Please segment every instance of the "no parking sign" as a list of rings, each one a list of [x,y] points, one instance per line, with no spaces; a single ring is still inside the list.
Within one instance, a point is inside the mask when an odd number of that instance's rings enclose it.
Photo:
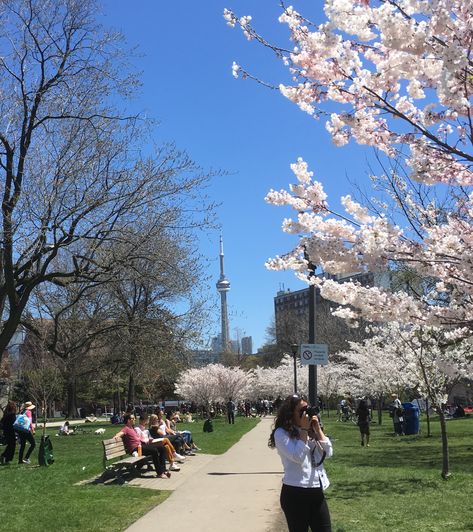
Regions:
[[[328,344],[301,344],[300,349],[300,359],[302,365],[324,365],[328,364]]]

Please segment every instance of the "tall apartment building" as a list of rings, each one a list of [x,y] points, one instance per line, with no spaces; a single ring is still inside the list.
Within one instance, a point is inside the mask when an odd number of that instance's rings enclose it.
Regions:
[[[278,344],[288,347],[292,344],[308,343],[309,325],[309,287],[296,291],[284,290],[278,291],[274,299],[276,338]],[[317,288],[316,293],[315,331],[316,343],[328,344],[330,354],[347,349],[349,341],[359,341],[366,337],[365,327],[350,328],[345,320],[332,315],[331,310],[335,308],[336,304],[322,298]],[[390,274],[358,273],[340,277],[339,282],[346,282],[350,280],[355,280],[366,286],[382,286],[386,287],[391,285]]]
[[[252,338],[253,337],[249,336],[247,337],[243,337],[241,340],[241,348],[242,354],[246,355],[250,355],[253,354],[253,349]]]

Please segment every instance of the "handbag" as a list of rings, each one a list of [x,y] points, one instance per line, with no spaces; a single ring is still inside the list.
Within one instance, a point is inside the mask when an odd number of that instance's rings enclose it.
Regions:
[[[20,432],[28,432],[30,431],[31,423],[31,419],[25,414],[27,413],[21,413],[17,415],[13,424],[13,429]]]

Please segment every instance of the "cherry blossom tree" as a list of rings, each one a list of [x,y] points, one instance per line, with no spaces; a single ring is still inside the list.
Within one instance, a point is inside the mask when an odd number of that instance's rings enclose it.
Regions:
[[[340,199],[346,213],[336,213],[330,208],[322,184],[315,180],[303,158],[290,165],[298,181],[287,190],[270,191],[267,197],[269,204],[291,206],[297,213],[294,219],[285,219],[283,230],[300,236],[298,244],[290,253],[270,260],[267,265],[273,269],[293,269],[302,279],[307,280],[307,257],[330,275],[312,280],[321,286],[322,296],[341,305],[336,314],[355,322],[360,316],[373,321],[399,321],[430,326],[445,325],[462,328],[461,334],[468,334],[473,324],[473,191],[472,154],[473,131],[471,96],[473,91],[472,30],[473,1],[439,0],[432,2],[413,0],[326,0],[324,6],[326,21],[316,26],[291,7],[284,7],[279,21],[287,25],[294,45],[291,51],[270,44],[255,31],[249,16],[240,17],[226,9],[223,15],[230,26],[240,25],[246,37],[271,48],[289,69],[294,83],[279,86],[280,92],[314,118],[327,117],[326,128],[338,147],[352,141],[379,150],[380,158],[399,170],[377,178],[395,184],[391,198],[405,218],[390,217],[390,208],[379,203],[374,211],[347,195]],[[419,278],[420,290],[408,289],[393,291],[386,287],[366,287],[354,282],[337,283],[333,275],[355,272],[409,270]],[[418,185],[437,189],[442,202],[414,194]],[[253,77],[242,66],[233,64],[233,76]]]
[[[341,367],[345,369],[344,374],[348,381],[344,387],[359,396],[367,396],[376,398],[378,410],[378,423],[382,425],[382,409],[386,395],[395,391],[400,395],[402,390],[415,387],[416,381],[412,373],[404,371],[403,362],[399,359],[397,351],[393,348],[393,344],[388,342],[382,328],[379,334],[366,339],[361,343],[350,342],[350,349],[339,354],[341,361]]]
[[[389,325],[373,328],[374,336],[358,344],[352,342],[350,351],[344,354],[348,364],[352,365],[361,385],[366,393],[382,394],[387,391],[408,388],[415,389],[420,396],[428,398],[439,417],[442,440],[442,478],[449,477],[449,457],[447,431],[444,407],[453,386],[463,378],[471,378],[473,374],[471,359],[473,352],[473,344],[470,339],[462,340],[453,344],[445,330],[437,327],[407,326],[391,322]]]
[[[317,375],[317,395],[321,396],[329,414],[331,400],[337,398],[347,390],[353,391],[355,387],[353,375],[348,371],[346,367],[339,363],[334,363],[334,361],[329,361],[329,364],[324,366],[318,366]]]
[[[220,364],[215,364],[212,368],[219,400],[225,402],[230,398],[236,399],[240,400],[246,398],[248,387],[252,378],[252,374],[237,367],[226,367]]]
[[[179,376],[176,382],[175,387],[176,394],[188,401],[192,401],[200,407],[208,408],[211,403],[217,400],[218,396],[211,365],[200,368],[192,368],[185,371]]]
[[[200,407],[208,408],[211,403],[218,401],[227,401],[229,397],[239,400],[247,398],[252,384],[253,376],[252,372],[246,372],[240,368],[223,366],[222,364],[211,364],[200,368],[192,368],[182,372],[176,382],[175,389],[176,393],[185,400],[193,401]]]
[[[293,393],[294,387],[294,368],[292,355],[284,354],[279,366],[275,367],[262,367],[258,366],[254,371],[255,379],[252,386],[252,398],[255,399],[261,397],[276,397],[278,396],[285,397]],[[298,363],[297,368],[297,389],[306,394],[308,385],[308,377],[306,368]]]

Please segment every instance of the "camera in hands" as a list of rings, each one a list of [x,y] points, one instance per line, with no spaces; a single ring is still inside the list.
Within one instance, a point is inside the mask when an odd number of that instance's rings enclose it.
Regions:
[[[300,414],[301,418],[304,414],[306,414],[311,418],[316,415],[318,415],[320,410],[318,407],[314,406],[307,406],[301,410]]]

